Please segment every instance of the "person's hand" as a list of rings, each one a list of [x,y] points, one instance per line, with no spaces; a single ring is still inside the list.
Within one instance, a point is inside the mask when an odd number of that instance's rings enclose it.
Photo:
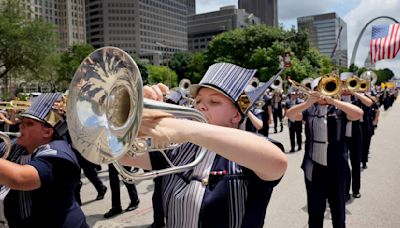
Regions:
[[[143,87],[144,95],[144,97],[150,99],[158,101],[163,101],[165,95],[169,94],[169,88],[165,85],[161,83],[159,83],[155,85],[147,86],[147,85]]]
[[[326,101],[328,104],[333,105],[335,100],[335,99],[329,96],[321,95],[321,97],[320,98]]]
[[[314,91],[310,91],[312,92],[309,92],[308,99],[307,97],[306,103],[311,104],[313,104],[317,102],[317,101],[320,97],[321,96],[319,92]]]
[[[177,119],[173,118],[173,115],[160,110],[156,110],[144,109],[143,111],[141,125],[138,137],[147,138],[152,138],[153,142],[153,146],[156,148],[165,148],[169,147],[172,143],[181,143],[185,142],[184,132],[186,127],[188,130],[188,126],[184,124],[187,120]]]

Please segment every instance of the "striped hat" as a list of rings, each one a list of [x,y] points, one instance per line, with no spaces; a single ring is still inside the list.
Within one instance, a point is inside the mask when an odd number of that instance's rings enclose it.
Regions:
[[[236,102],[257,71],[256,69],[248,69],[240,67],[230,63],[217,63],[210,66],[202,79],[199,84],[193,85],[189,89],[192,96],[195,97],[200,87],[207,87],[218,91],[222,93],[229,98],[234,102]]]
[[[53,111],[53,106],[55,102],[60,100],[62,96],[62,94],[58,93],[46,93],[39,95],[33,102],[31,106],[24,112],[19,115],[24,118],[29,118],[48,124],[52,127],[55,127],[56,124],[63,120],[63,119],[60,115]]]

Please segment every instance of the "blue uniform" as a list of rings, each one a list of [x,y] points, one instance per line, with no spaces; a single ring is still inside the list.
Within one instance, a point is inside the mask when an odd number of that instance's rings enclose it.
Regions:
[[[208,180],[205,185],[203,179],[194,174],[194,170],[190,170],[183,173],[164,176],[162,185],[163,193],[163,204],[167,223],[167,227],[183,227],[191,222],[193,222],[191,227],[223,228],[224,227],[253,227],[251,228],[263,227],[266,209],[274,187],[280,181],[263,181],[252,171],[218,155],[212,156],[213,152],[207,151],[206,157],[199,166],[203,166],[203,161],[211,157],[210,161],[211,167],[206,179]],[[167,154],[175,165],[188,163],[194,159],[196,153],[200,147],[191,143],[187,143]],[[160,153],[150,153],[153,169],[159,169],[167,167]],[[200,200],[193,205],[199,205],[199,210],[194,213],[185,211],[196,211],[192,208],[183,206],[186,201],[196,201],[196,198]],[[203,184],[204,190],[204,195],[199,196],[198,192],[190,188],[197,183]],[[194,218],[198,218],[198,220],[190,221],[185,221]]]
[[[69,145],[66,141],[58,140],[41,146],[35,150],[30,160],[27,164],[33,166],[38,172],[41,183],[41,188],[27,192],[31,203],[30,212],[30,216],[23,218],[19,204],[21,195],[21,191],[11,190],[7,195],[4,202],[5,214],[10,227],[66,227],[64,228],[88,227],[83,212],[75,200],[74,195],[74,190],[80,179],[80,169],[76,158]]]

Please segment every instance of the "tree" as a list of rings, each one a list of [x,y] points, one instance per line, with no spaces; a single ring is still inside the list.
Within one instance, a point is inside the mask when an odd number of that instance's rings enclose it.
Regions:
[[[142,60],[141,60],[137,57],[136,56],[132,56],[132,57],[136,63],[138,67],[142,78],[143,84],[147,84],[148,82],[148,73],[146,64],[144,64]]]
[[[193,55],[192,53],[188,52],[176,52],[178,53],[174,53],[168,63],[168,65],[171,69],[175,71],[178,77],[178,81],[183,80],[181,79],[185,78],[185,75],[189,67],[190,62],[192,61]]]
[[[58,66],[57,67],[57,74],[56,83],[60,85],[60,90],[65,90],[68,86],[72,79],[76,71],[85,57],[87,57],[90,53],[94,51],[94,49],[91,45],[87,44],[83,44],[85,45],[75,45],[71,46],[68,50],[63,53],[60,58],[60,62]]]
[[[208,68],[206,62],[206,54],[203,52],[198,52],[194,54],[193,53],[192,59],[188,66],[188,69],[184,76],[184,77],[189,79],[193,83],[199,83],[205,73]]]
[[[330,59],[320,54],[318,50],[310,47],[307,33],[302,31],[298,32],[294,29],[286,31],[281,28],[275,28],[263,25],[256,25],[230,31],[221,34],[215,37],[209,44],[207,52],[206,64],[210,65],[216,62],[229,62],[246,68],[259,69],[259,79],[264,82],[279,71],[279,57],[286,53],[290,53],[294,63],[291,68],[286,70],[282,75],[284,77],[288,75],[297,80],[301,80],[307,77],[316,77],[322,73],[332,72],[333,66]]]
[[[176,87],[178,85],[177,74],[166,66],[147,65],[148,77],[148,84],[153,84],[162,83],[166,85],[170,88]]]
[[[5,78],[7,83],[8,77],[12,75],[29,75],[33,76],[37,79],[48,80],[49,76],[51,59],[57,55],[57,41],[53,26],[40,19],[33,20],[26,16],[22,0],[5,0],[0,7],[0,78]]]

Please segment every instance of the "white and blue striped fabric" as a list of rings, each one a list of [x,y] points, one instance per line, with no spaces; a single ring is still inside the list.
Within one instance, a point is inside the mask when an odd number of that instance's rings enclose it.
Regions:
[[[222,92],[229,97],[232,101],[236,102],[257,71],[256,69],[248,69],[240,67],[230,63],[217,63],[210,66],[202,79],[199,84],[191,86],[190,90],[192,95],[195,96],[198,90],[201,86],[212,87]]]
[[[20,116],[30,118],[46,123],[46,118],[50,111],[51,111],[54,104],[57,101],[61,98],[61,93],[44,93],[39,96],[34,100],[32,104],[25,112],[20,114]]]

